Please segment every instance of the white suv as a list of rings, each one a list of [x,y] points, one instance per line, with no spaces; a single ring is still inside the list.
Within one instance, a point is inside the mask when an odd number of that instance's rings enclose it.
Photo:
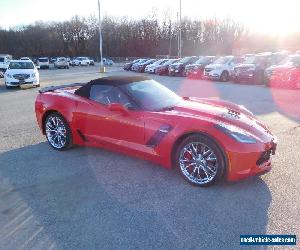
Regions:
[[[1,55],[0,53],[0,71],[4,73],[8,67],[9,63],[12,58],[12,56],[10,55]]]
[[[69,69],[69,63],[65,57],[58,57],[56,61],[54,63],[54,67],[57,68],[62,68]]]
[[[34,64],[31,60],[11,60],[9,64],[8,68],[5,73],[5,76],[4,74],[6,88],[17,87],[21,85],[30,84],[34,86],[39,87],[40,86],[39,79],[39,74],[37,69]]]
[[[212,79],[214,80],[218,80],[224,82],[228,81],[232,75],[234,67],[236,64],[238,60],[233,56],[225,56],[219,58],[211,64],[207,65],[204,69],[204,78]]]
[[[40,59],[39,57],[37,63],[41,70],[42,69],[49,69],[49,59],[46,57],[41,57]]]
[[[89,66],[90,65],[90,61],[89,58],[85,57],[78,57],[74,60],[77,60],[79,64],[79,66]]]

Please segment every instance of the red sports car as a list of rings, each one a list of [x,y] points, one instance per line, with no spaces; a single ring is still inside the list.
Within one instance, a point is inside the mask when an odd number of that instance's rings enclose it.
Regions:
[[[73,144],[106,148],[147,159],[169,168],[175,167],[179,169],[185,179],[194,185],[205,186],[209,185],[221,178],[226,178],[230,180],[236,180],[266,172],[271,168],[270,156],[276,152],[276,139],[266,127],[254,117],[252,113],[242,106],[220,100],[180,97],[170,90],[152,79],[141,77],[106,77],[93,80],[87,83],[44,88],[37,97],[35,106],[37,120],[40,128],[51,146],[57,150],[64,150],[70,148]]]

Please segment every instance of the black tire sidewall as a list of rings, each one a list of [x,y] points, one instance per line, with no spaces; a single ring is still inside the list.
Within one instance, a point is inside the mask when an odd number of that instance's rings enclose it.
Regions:
[[[46,137],[48,142],[50,146],[54,149],[59,151],[63,151],[68,149],[72,147],[73,143],[72,134],[70,127],[67,121],[66,120],[60,113],[55,112],[50,114],[46,117],[44,124],[44,131],[46,131],[46,124],[48,120],[52,117],[57,117],[62,120],[66,129],[66,141],[65,145],[61,148],[57,148],[52,145],[49,140],[46,134]]]
[[[194,134],[187,137],[178,145],[175,155],[174,160],[175,160],[174,164],[181,175],[186,181],[193,185],[203,187],[209,186],[213,184],[217,181],[221,179],[224,175],[226,168],[226,160],[225,155],[223,151],[217,144],[214,140],[209,137],[205,135],[198,134]],[[186,145],[192,142],[200,142],[210,147],[214,152],[217,158],[218,163],[218,167],[216,175],[209,183],[201,184],[192,182],[182,173],[179,162],[179,159],[182,148]]]

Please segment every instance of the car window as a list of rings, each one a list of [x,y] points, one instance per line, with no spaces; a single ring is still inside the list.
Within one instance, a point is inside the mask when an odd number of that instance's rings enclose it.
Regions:
[[[108,105],[112,103],[118,103],[128,108],[135,108],[135,107],[130,101],[128,97],[118,88],[114,86],[106,85],[92,85],[90,91],[90,99],[99,103],[106,105]]]

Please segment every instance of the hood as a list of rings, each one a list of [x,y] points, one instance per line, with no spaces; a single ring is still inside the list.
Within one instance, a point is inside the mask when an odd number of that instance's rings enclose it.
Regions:
[[[187,117],[204,120],[208,120],[216,124],[222,123],[223,124],[227,124],[235,126],[240,129],[244,130],[251,134],[258,140],[265,142],[269,141],[272,136],[266,127],[266,126],[259,122],[250,112],[238,105],[228,102],[217,101],[208,99],[192,98],[182,102],[174,107],[174,109],[170,111],[164,111],[182,117]]]
[[[224,66],[224,64],[210,64],[205,67],[205,68],[216,69],[214,68],[219,68]]]
[[[184,65],[183,63],[175,63],[170,65],[172,67],[180,67]]]
[[[35,73],[37,72],[36,69],[9,69],[5,72],[8,74],[13,74],[11,75],[16,74],[31,74],[35,72]]]
[[[256,66],[256,64],[237,64],[239,65],[235,66],[236,69],[247,68],[255,68]]]
[[[281,70],[279,71],[283,70],[282,71],[294,69],[295,67],[294,65],[290,64],[286,64],[282,65],[275,65],[268,68],[267,70]]]

